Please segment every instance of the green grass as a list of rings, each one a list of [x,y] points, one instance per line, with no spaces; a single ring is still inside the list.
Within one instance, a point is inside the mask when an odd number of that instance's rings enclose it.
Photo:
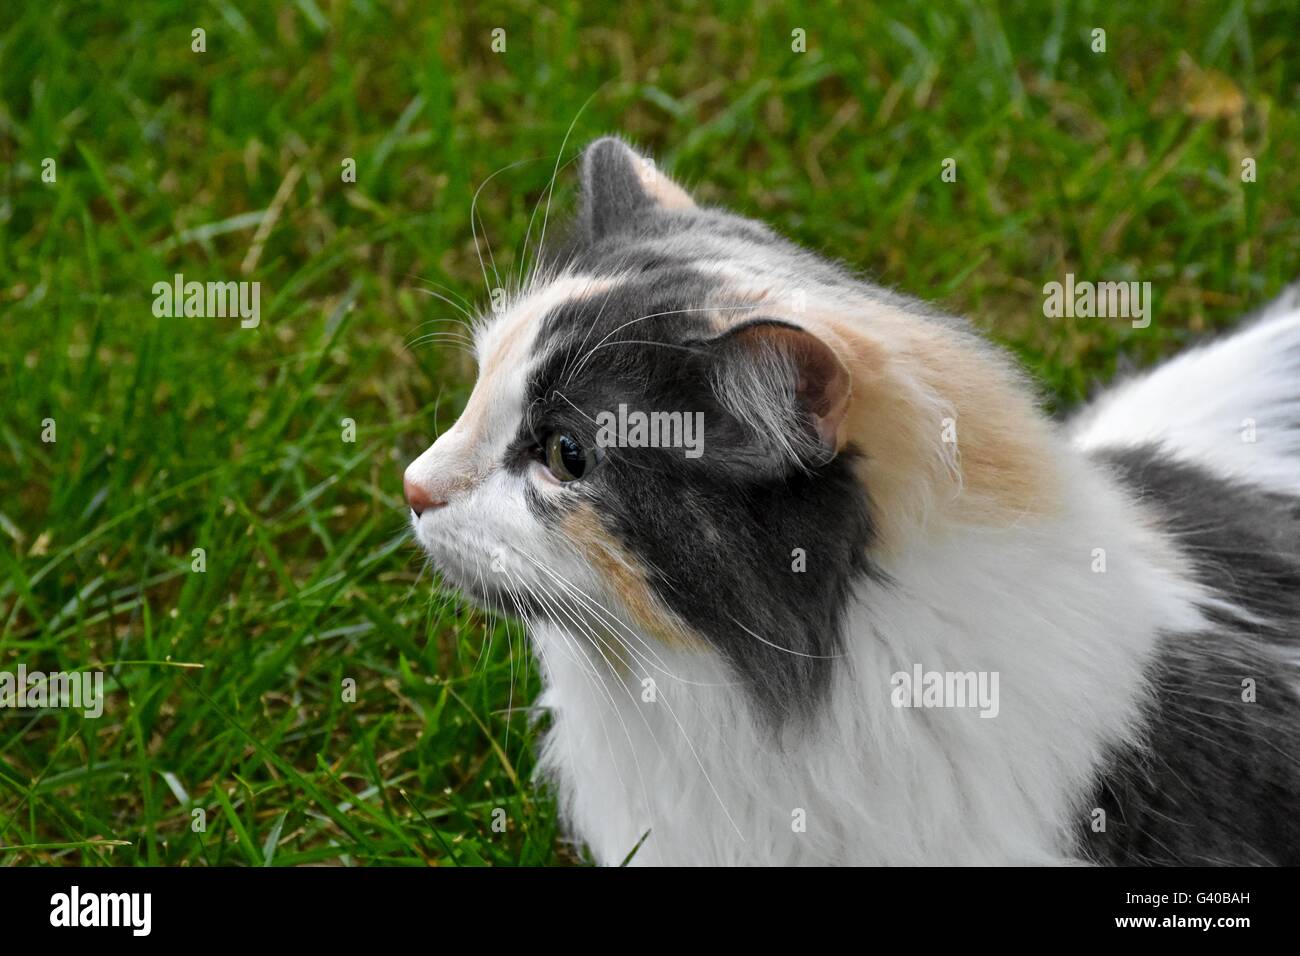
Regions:
[[[106,864],[544,864],[581,857],[557,839],[553,804],[528,784],[535,736],[522,710],[537,689],[518,624],[491,620],[437,593],[405,531],[399,472],[464,403],[474,370],[459,350],[417,340],[457,314],[425,289],[483,304],[486,294],[469,216],[474,190],[495,172],[478,199],[480,227],[504,276],[531,258],[522,243],[572,122],[566,162],[586,139],[617,129],[653,151],[706,201],[730,205],[889,284],[960,311],[1017,352],[1064,408],[1111,375],[1121,353],[1147,363],[1266,299],[1300,271],[1299,9],[1292,3],[1150,2],[1145,4],[884,2],[796,12],[784,4],[630,5],[488,3],[465,6],[372,1],[18,3],[0,25],[0,540],[0,669],[105,669],[109,701],[101,720],[66,711],[0,712],[0,862]],[[1116,321],[1043,319],[1041,286],[1070,270],[1083,278],[1151,280],[1156,318],[1146,331]],[[194,280],[259,280],[262,325],[242,330],[236,320],[154,318],[151,287],[179,272]],[[555,208],[572,200],[572,166],[563,167]],[[939,181],[944,157],[958,159],[958,182]],[[1257,160],[1258,182],[1240,182],[1241,158]],[[207,29],[207,53],[190,52],[192,28]],[[1107,29],[1107,52],[1089,50],[1091,28]],[[790,52],[793,28],[807,30],[808,53]],[[492,28],[506,29],[506,53],[490,51]],[[340,182],[345,157],[357,160],[357,183]],[[57,182],[41,182],[43,158],[57,160]],[[44,419],[56,420],[57,442],[41,442]],[[191,571],[192,549],[206,550],[206,571]],[[342,701],[343,679],[356,680],[356,702]],[[206,832],[192,832],[193,809],[206,811]],[[356,442],[343,441],[342,419],[356,421]],[[505,809],[506,832],[493,831],[493,809]]]

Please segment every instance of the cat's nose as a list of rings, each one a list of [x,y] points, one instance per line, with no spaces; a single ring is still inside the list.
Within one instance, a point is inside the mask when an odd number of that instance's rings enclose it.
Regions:
[[[442,500],[436,500],[425,488],[413,481],[408,477],[404,475],[404,492],[408,504],[417,517],[421,516],[425,511],[441,507],[447,503]]]

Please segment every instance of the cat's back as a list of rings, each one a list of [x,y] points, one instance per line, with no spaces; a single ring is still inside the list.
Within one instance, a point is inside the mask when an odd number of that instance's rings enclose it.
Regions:
[[[1174,543],[1208,597],[1202,609],[1208,628],[1160,634],[1146,676],[1150,689],[1140,741],[1111,750],[1089,798],[1090,813],[1078,836],[1080,855],[1098,862],[1126,864],[1300,864],[1300,312],[1295,287],[1241,332],[1197,349],[1107,394],[1074,424],[1075,441],[1106,469]]]

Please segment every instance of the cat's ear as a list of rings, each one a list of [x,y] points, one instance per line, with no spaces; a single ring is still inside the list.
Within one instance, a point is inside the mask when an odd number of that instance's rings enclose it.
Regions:
[[[735,327],[714,340],[716,392],[724,405],[747,428],[754,442],[789,463],[807,467],[827,463],[843,448],[846,438],[846,420],[852,388],[851,373],[832,348],[814,333],[778,319],[758,318]]]
[[[597,241],[619,230],[634,227],[638,217],[653,209],[689,209],[695,206],[689,194],[657,168],[651,158],[642,156],[616,137],[604,137],[593,142],[585,150],[582,159],[582,185],[581,218],[587,239]]]

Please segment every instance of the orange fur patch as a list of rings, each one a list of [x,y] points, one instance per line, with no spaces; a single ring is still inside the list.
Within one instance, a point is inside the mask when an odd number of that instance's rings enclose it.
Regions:
[[[608,534],[594,509],[588,504],[582,503],[562,520],[562,528],[588,561],[600,574],[642,631],[668,645],[682,647],[701,646],[702,640],[666,606],[662,603],[649,584],[647,570]],[[644,649],[637,648],[638,652],[644,655]]]
[[[864,456],[857,470],[869,494],[872,518],[884,550],[901,548],[912,533],[940,529],[946,521],[999,527],[1060,512],[1063,483],[1056,470],[1052,429],[1008,360],[973,335],[866,297],[854,305],[816,301],[811,297],[801,315],[782,308],[777,314],[819,336],[840,356],[853,378],[848,412],[840,433],[841,447],[852,445]],[[766,308],[780,301],[776,295],[750,288],[749,294]],[[729,325],[749,318],[746,313],[721,313]]]

